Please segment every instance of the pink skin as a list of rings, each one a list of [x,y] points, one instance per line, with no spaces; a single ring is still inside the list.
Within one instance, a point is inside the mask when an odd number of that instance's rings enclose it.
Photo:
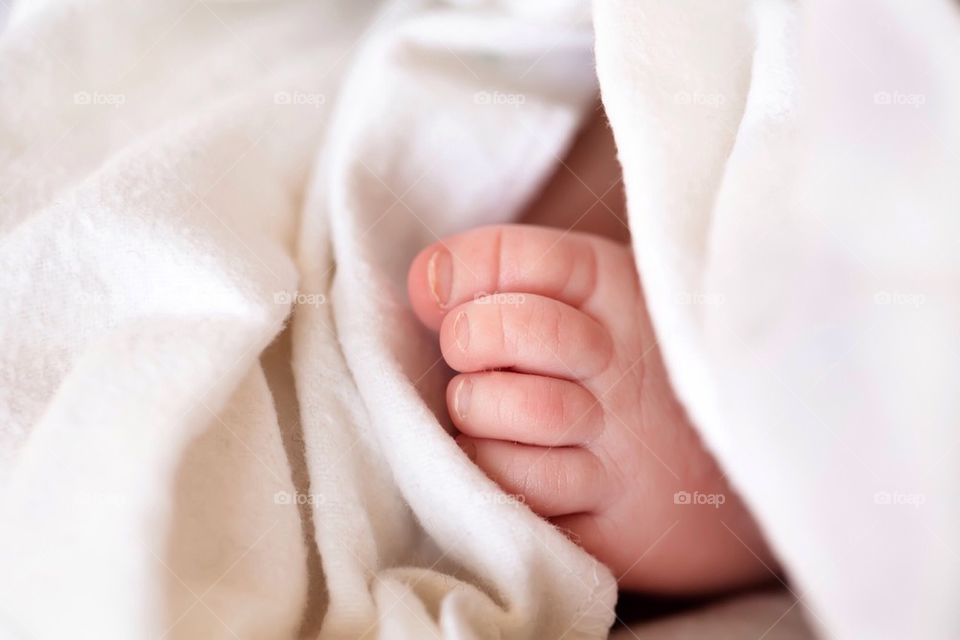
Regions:
[[[753,520],[702,445],[673,394],[658,352],[629,246],[592,235],[533,226],[508,225],[481,228],[444,239],[421,252],[412,263],[408,279],[409,296],[416,315],[427,327],[438,331],[441,351],[449,366],[459,372],[448,385],[447,400],[453,422],[461,433],[456,440],[469,457],[508,493],[521,495],[532,510],[554,523],[612,569],[624,588],[665,593],[703,593],[745,586],[767,579],[774,564]],[[677,504],[673,495],[679,491],[722,497],[723,504]]]

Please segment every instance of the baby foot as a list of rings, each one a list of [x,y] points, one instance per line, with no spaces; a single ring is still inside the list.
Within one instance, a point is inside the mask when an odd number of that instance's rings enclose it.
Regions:
[[[447,400],[452,420],[461,433],[457,443],[505,492],[522,496],[527,506],[559,527],[614,571],[623,587],[641,590],[684,593],[724,589],[759,581],[773,564],[753,521],[699,441],[672,392],[658,352],[629,247],[594,236],[538,227],[513,225],[481,228],[439,241],[419,254],[409,270],[408,287],[413,310],[426,326],[439,332],[440,348],[448,365],[459,372],[448,385]]]

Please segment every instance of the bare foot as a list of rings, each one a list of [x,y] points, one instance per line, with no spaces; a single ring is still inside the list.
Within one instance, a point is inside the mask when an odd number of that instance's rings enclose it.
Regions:
[[[461,432],[457,442],[484,471],[508,493],[521,495],[531,509],[560,527],[614,571],[623,587],[665,593],[707,592],[751,584],[768,576],[769,554],[752,519],[701,444],[673,394],[661,361],[629,247],[591,234],[515,225],[481,228],[445,239],[425,249],[414,261],[409,271],[409,295],[416,314],[425,325],[437,331],[445,361],[459,373],[449,384],[447,398],[452,419]]]

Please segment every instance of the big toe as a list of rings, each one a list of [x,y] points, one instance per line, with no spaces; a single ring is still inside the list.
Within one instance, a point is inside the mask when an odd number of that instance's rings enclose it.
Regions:
[[[610,241],[586,234],[526,225],[496,225],[479,228],[446,238],[425,248],[413,261],[408,274],[408,292],[413,309],[422,322],[431,329],[437,330],[449,310],[467,301],[489,294],[505,292],[533,294],[551,298],[577,308],[586,308],[604,287],[604,278],[598,279],[597,274],[633,268],[628,248]],[[622,297],[623,291],[611,289],[611,293]],[[611,282],[622,282],[623,278],[611,278]]]

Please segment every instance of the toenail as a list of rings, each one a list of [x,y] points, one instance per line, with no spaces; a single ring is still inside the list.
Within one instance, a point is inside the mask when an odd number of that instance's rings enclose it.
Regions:
[[[472,384],[468,378],[463,377],[457,387],[454,399],[454,409],[459,419],[462,420],[466,418],[469,406],[472,390]]]
[[[440,248],[432,254],[429,260],[427,270],[428,282],[431,292],[437,303],[441,307],[445,307],[450,297],[452,282],[452,262],[450,253],[444,248]]]
[[[458,438],[456,441],[457,445],[462,449],[467,456],[472,462],[476,462],[477,456],[477,450],[475,444],[468,439]]]
[[[470,335],[469,321],[466,312],[460,312],[457,317],[454,324],[455,339],[459,348],[462,352],[466,352],[469,345]]]

